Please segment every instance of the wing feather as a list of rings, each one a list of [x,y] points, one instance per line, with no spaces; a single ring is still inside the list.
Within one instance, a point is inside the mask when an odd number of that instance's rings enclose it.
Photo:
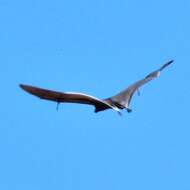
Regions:
[[[152,72],[143,79],[136,82],[131,85],[126,89],[123,91],[122,91],[118,94],[112,97],[108,98],[108,100],[112,100],[112,101],[117,103],[124,107],[128,107],[131,101],[133,94],[143,85],[150,81],[159,76],[161,71],[171,64],[174,61],[172,60],[166,63],[160,68],[157,70]]]
[[[87,104],[95,106],[95,107],[108,109],[111,108],[117,111],[119,110],[105,101],[92,96],[81,93],[71,92],[62,92],[54,91],[46,89],[36,87],[28,85],[20,84],[20,87],[25,91],[42,99],[53,101],[60,103],[74,103]]]

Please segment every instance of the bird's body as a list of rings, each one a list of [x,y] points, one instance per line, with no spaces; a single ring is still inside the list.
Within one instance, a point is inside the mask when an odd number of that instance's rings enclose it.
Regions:
[[[126,89],[117,94],[116,95],[109,98],[103,99],[99,99],[95,97],[86,94],[74,92],[59,92],[40,88],[32,86],[26,85],[21,84],[20,87],[27,92],[40,98],[43,99],[57,102],[58,103],[75,103],[86,104],[95,106],[95,112],[103,111],[104,110],[108,109],[112,109],[118,112],[119,114],[121,109],[127,109],[128,112],[131,112],[131,109],[129,107],[133,94],[143,85],[155,78],[159,76],[161,71],[173,62],[173,60],[172,60],[163,65],[161,68],[153,72],[148,75],[143,79],[138,81],[131,85]]]

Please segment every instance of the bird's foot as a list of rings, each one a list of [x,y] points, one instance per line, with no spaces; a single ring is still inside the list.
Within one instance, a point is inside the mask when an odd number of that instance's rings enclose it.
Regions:
[[[130,113],[132,112],[132,109],[128,108],[126,108],[127,112]]]

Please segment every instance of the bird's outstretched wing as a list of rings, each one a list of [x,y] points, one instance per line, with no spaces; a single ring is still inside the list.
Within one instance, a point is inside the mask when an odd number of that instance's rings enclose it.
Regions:
[[[42,99],[58,102],[56,103],[74,103],[87,104],[95,106],[96,110],[94,111],[96,112],[99,110],[110,109],[110,108],[115,110],[118,111],[120,110],[118,108],[111,105],[107,102],[105,101],[92,96],[81,93],[69,92],[64,92],[66,93],[54,91],[40,88],[28,85],[20,84],[20,87],[25,91]]]
[[[128,88],[116,95],[107,99],[104,100],[108,101],[112,101],[113,102],[122,108],[128,108],[129,105],[132,97],[135,92],[136,91],[143,85],[146,83],[159,76],[161,71],[171,64],[174,61],[172,60],[163,65],[162,67],[157,70],[153,72],[152,72],[143,79],[136,82],[129,86]]]

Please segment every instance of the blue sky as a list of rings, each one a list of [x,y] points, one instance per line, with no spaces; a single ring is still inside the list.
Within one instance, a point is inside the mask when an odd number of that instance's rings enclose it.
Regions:
[[[49,190],[53,189],[62,190],[127,190],[153,190],[183,190],[190,189],[190,151],[189,99],[190,91],[189,85],[190,75],[189,55],[190,33],[189,21],[190,15],[190,2],[186,0],[162,0],[156,1],[146,0],[142,1],[132,0],[98,0],[94,1],[80,0],[53,0],[34,0],[30,1],[18,0],[0,0],[0,21],[1,25],[0,36],[0,81],[1,85],[0,134],[0,189],[7,190]],[[78,91],[104,98],[113,95],[160,66],[170,59],[174,59],[175,63],[169,68],[163,72],[160,78],[153,81],[142,88],[140,97],[135,95],[131,105],[133,110],[132,114],[124,113],[121,118],[111,110],[95,114],[93,108],[89,106],[70,104],[61,105],[57,113],[56,104],[40,100],[23,92],[18,86],[19,82],[60,91]]]

